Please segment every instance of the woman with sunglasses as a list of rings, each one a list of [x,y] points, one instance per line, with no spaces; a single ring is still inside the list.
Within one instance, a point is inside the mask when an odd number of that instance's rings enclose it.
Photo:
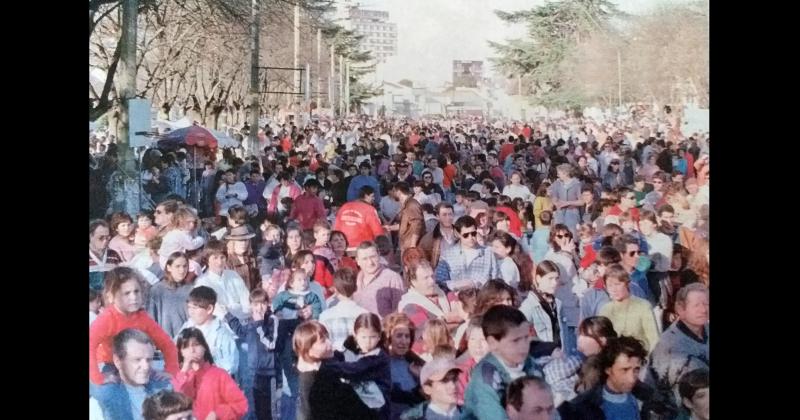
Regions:
[[[557,264],[560,273],[559,280],[555,295],[562,303],[562,318],[566,320],[563,348],[569,355],[576,351],[575,332],[579,319],[579,298],[573,291],[573,287],[578,284],[577,271],[579,264],[573,233],[563,224],[556,224],[550,231],[550,249],[543,259]]]

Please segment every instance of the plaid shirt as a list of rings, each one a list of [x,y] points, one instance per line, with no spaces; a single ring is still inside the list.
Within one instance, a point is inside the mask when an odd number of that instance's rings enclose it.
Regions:
[[[493,252],[482,246],[476,246],[477,254],[471,261],[468,261],[461,245],[450,247],[443,251],[436,269],[435,277],[438,284],[445,287],[445,291],[451,289],[446,287],[446,282],[466,279],[470,279],[482,285],[490,279],[500,278],[500,271],[498,262]]]
[[[328,331],[335,350],[344,351],[344,342],[348,336],[354,334],[353,328],[355,320],[361,314],[369,312],[351,300],[344,300],[322,312],[319,318],[320,323],[324,325]]]
[[[566,356],[557,358],[553,358],[545,365],[543,369],[546,381],[551,387],[556,397],[556,405],[561,401],[568,401],[575,397],[576,393],[574,389],[578,379],[578,375],[581,365],[585,362],[586,358],[583,354],[579,353],[576,355]]]

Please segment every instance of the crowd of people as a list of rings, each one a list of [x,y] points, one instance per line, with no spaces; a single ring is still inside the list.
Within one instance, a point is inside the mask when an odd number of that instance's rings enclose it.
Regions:
[[[162,150],[142,158],[145,192],[155,205],[133,215],[109,207],[102,179],[114,171],[116,148],[111,145],[89,160],[94,179],[89,248],[90,329],[89,334],[90,413],[91,419],[271,419],[565,419],[709,419],[709,134],[683,133],[673,114],[639,112],[604,122],[577,116],[516,122],[471,117],[436,120],[420,120],[360,117],[263,127],[260,151],[210,150]],[[187,152],[203,156],[202,165],[188,165]]]

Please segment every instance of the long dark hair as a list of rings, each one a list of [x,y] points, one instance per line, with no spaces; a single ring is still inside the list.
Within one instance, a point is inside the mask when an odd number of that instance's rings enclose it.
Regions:
[[[525,291],[530,290],[530,286],[533,281],[533,271],[534,265],[532,259],[527,253],[523,252],[521,247],[518,242],[513,236],[506,232],[499,231],[494,234],[492,240],[498,240],[506,247],[511,249],[509,256],[516,265],[520,276],[520,290]],[[522,289],[524,284],[526,288]]]
[[[191,339],[195,339],[198,343],[204,347],[205,351],[204,358],[208,363],[213,365],[214,363],[209,346],[201,331],[193,327],[184,329],[180,332],[177,339],[178,359],[179,363],[183,363],[183,356],[181,350],[187,347]]]
[[[177,259],[182,258],[186,259],[187,265],[187,270],[189,263],[189,259],[185,253],[177,251],[171,254],[167,260],[165,265],[164,274],[164,280],[166,285],[171,289],[175,289],[181,286],[177,281],[173,279],[171,273],[167,270],[166,266],[171,266]],[[182,284],[193,284],[195,279],[194,273],[188,270],[186,276],[182,282]]]

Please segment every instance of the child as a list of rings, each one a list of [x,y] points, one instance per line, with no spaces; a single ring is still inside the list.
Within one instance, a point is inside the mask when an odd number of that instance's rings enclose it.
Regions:
[[[469,381],[465,394],[465,406],[461,419],[495,419],[506,417],[502,401],[508,384],[516,378],[528,375],[544,377],[529,355],[531,327],[522,312],[512,307],[504,305],[495,305],[483,315],[482,326],[490,351],[473,369],[474,374]]]
[[[181,331],[177,339],[177,347],[180,353],[181,370],[172,381],[173,388],[191,398],[194,402],[192,412],[197,419],[240,420],[247,412],[248,406],[246,397],[238,387],[229,373],[214,364],[220,363],[211,356],[213,352],[201,330],[197,328],[188,328]],[[210,417],[211,412],[216,415]]]
[[[233,331],[246,345],[245,357],[240,364],[239,377],[248,401],[248,412],[253,414],[256,420],[271,419],[271,379],[275,377],[275,346],[278,333],[278,319],[269,313],[269,301],[267,293],[262,289],[254,289],[250,295],[250,306],[252,318],[244,322],[227,312],[224,319]]]
[[[382,419],[388,419],[390,412],[391,373],[389,356],[383,348],[383,341],[381,323],[380,318],[375,314],[367,313],[358,316],[354,324],[354,334],[345,341],[344,352],[334,352],[334,358],[339,361],[328,365],[334,370],[347,376],[351,385],[364,403]]]
[[[475,312],[477,300],[478,289],[473,288],[458,291],[457,296],[460,303],[459,310],[461,311],[464,321],[459,325],[454,334],[454,341],[457,352],[457,356],[461,356],[467,348],[467,331],[469,323]]]
[[[149,335],[158,349],[163,353],[165,361],[165,371],[173,375],[178,372],[178,362],[177,351],[171,339],[157,323],[147,315],[143,308],[142,293],[142,284],[144,280],[135,269],[127,267],[116,267],[106,274],[103,295],[105,299],[106,308],[89,328],[89,370],[91,382],[95,385],[100,385],[109,379],[105,376],[115,376],[112,360],[112,340],[120,331],[130,328],[138,329]],[[100,362],[106,364],[102,373],[99,366]]]
[[[458,190],[455,195],[455,204],[453,205],[454,219],[455,220],[466,214],[466,210],[464,200],[466,192],[463,190]]]
[[[463,354],[456,361],[457,366],[462,370],[458,377],[458,403],[464,405],[464,394],[471,377],[472,369],[488,352],[488,345],[481,326],[482,320],[481,316],[470,318],[465,334],[467,341],[467,352]]]
[[[309,280],[306,272],[303,268],[298,268],[293,271],[289,280],[287,289],[277,294],[273,303],[273,311],[278,315],[280,319],[294,319],[301,318],[306,320],[311,319],[318,319],[322,310],[322,304],[318,295],[309,291]]]
[[[344,351],[344,342],[352,331],[356,319],[359,315],[370,312],[365,309],[354,302],[351,297],[357,289],[356,272],[350,268],[342,267],[334,273],[334,285],[336,292],[335,298],[337,303],[321,313],[319,320],[326,328],[330,332],[330,336],[334,349],[340,351]]]
[[[537,222],[537,226],[533,234],[531,241],[531,248],[532,258],[535,264],[537,264],[544,260],[544,258],[548,251],[550,246],[549,241],[550,231],[550,227],[552,219],[552,211],[544,210],[536,218]]]
[[[180,252],[174,252],[166,261],[164,278],[151,288],[150,294],[147,305],[147,311],[150,315],[171,337],[176,336],[187,319],[186,308],[186,301],[194,285],[195,275],[188,271],[189,261],[185,254]]]
[[[427,362],[431,361],[433,357],[433,352],[438,346],[445,345],[454,347],[453,339],[449,333],[446,321],[442,319],[429,319],[427,325],[423,333],[422,338],[424,353],[420,354],[420,357]]]
[[[89,291],[89,324],[90,326],[97,317],[101,306],[102,305],[100,293],[90,288]]]
[[[196,284],[200,286],[207,286],[213,289],[221,304],[225,306],[229,312],[241,319],[245,319],[250,316],[249,301],[249,292],[243,280],[235,271],[226,269],[227,257],[227,248],[226,243],[212,238],[205,247],[203,257],[207,269],[205,273],[197,279]],[[218,317],[224,316],[219,312],[214,314]]]
[[[535,220],[540,221],[540,216],[544,210],[553,212],[554,206],[551,200],[548,195],[549,183],[543,182],[537,191],[533,203],[533,209]],[[542,226],[538,221],[535,228],[538,229]]]
[[[190,419],[192,415],[193,400],[182,393],[167,390],[163,390],[147,397],[144,401],[142,409],[142,414],[143,420],[181,420]]]
[[[170,231],[163,237],[161,246],[158,253],[160,258],[160,265],[163,270],[167,260],[172,253],[177,252],[193,251],[202,247],[205,242],[204,238],[196,235],[198,220],[192,210],[187,207],[181,207],[176,211],[175,216],[176,224],[177,228]],[[201,267],[197,264],[191,264],[189,269],[199,276],[201,273]]]
[[[196,328],[201,331],[209,346],[211,355],[216,365],[225,370],[228,374],[233,375],[237,372],[239,360],[235,337],[229,328],[220,321],[214,314],[217,301],[217,295],[211,287],[199,286],[191,291],[187,300],[187,309],[188,319],[181,329],[181,335],[186,328]],[[218,313],[224,313],[226,308],[222,307]]]
[[[580,240],[579,253],[581,258],[587,258],[593,261],[594,257],[593,241],[594,239],[594,229],[591,224],[587,223],[577,225],[578,236]]]
[[[158,230],[153,224],[154,219],[152,212],[142,212],[137,215],[137,225],[134,240],[134,244],[139,251],[140,251],[146,248],[147,243],[157,235]]]
[[[427,362],[421,370],[420,379],[422,390],[428,400],[408,410],[401,416],[401,420],[423,420],[427,419],[448,420],[456,420],[461,418],[462,409],[458,402],[458,378],[462,371],[456,364],[453,358],[445,355],[435,357],[432,361]]]
[[[313,233],[314,239],[313,254],[322,257],[327,258],[333,267],[334,272],[339,268],[339,260],[331,248],[329,244],[331,233],[331,225],[325,220],[319,220],[313,224]]]
[[[261,277],[272,275],[274,270],[280,269],[283,264],[283,259],[281,242],[282,238],[282,232],[279,226],[265,222],[261,227],[263,234],[262,238],[263,242],[259,250],[258,255],[260,259],[259,270]]]

